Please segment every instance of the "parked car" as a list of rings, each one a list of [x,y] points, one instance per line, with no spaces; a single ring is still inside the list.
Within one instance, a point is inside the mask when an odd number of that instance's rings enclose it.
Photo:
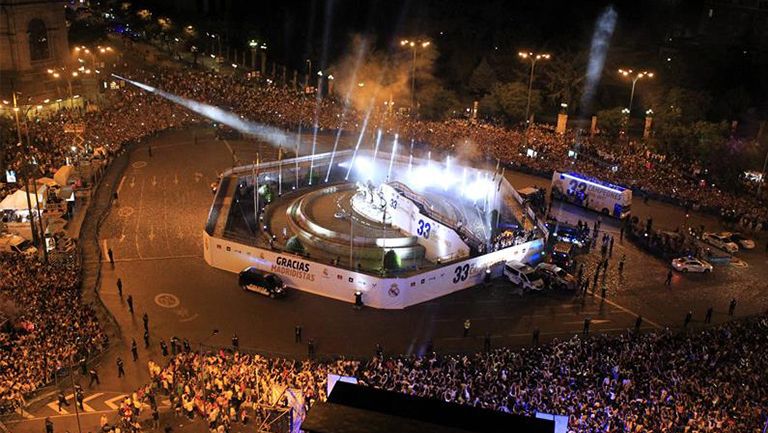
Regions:
[[[504,267],[504,274],[512,283],[521,287],[525,290],[534,290],[539,291],[544,288],[544,282],[541,274],[529,265],[516,261],[512,260],[507,262]]]
[[[749,250],[754,249],[756,245],[755,241],[738,232],[729,233],[731,242],[735,243],[741,248]]]
[[[6,234],[1,236],[0,237],[0,252],[11,252],[28,256],[33,256],[37,254],[37,248],[29,241],[20,236],[11,234]]]
[[[548,263],[541,263],[535,268],[543,277],[547,286],[550,288],[564,290],[575,290],[578,284],[576,278],[558,266]]]
[[[239,273],[238,283],[243,290],[255,292],[273,298],[281,296],[285,293],[287,287],[280,277],[274,274],[262,271],[254,267],[249,267]]]
[[[566,242],[558,242],[552,247],[551,258],[551,262],[563,268],[567,269],[571,269],[574,263],[574,244]]]
[[[577,248],[582,248],[589,244],[590,240],[589,232],[589,228],[579,229],[578,227],[560,222],[548,221],[547,225],[556,240],[560,242],[565,242],[574,244]]]
[[[719,248],[731,254],[738,252],[739,248],[737,244],[731,241],[730,236],[720,233],[704,233],[701,240],[717,248]]]
[[[713,266],[709,263],[701,259],[690,257],[682,257],[673,259],[671,263],[673,268],[678,271],[685,273],[689,272],[708,273],[713,270]]]

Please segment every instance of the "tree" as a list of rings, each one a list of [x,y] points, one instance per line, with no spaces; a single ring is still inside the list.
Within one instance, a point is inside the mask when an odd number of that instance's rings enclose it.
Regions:
[[[432,84],[420,89],[418,99],[420,104],[419,111],[419,115],[427,119],[438,120],[442,120],[451,115],[451,112],[460,109],[460,104],[455,92],[446,89],[436,84]]]
[[[586,76],[584,72],[586,70],[587,56],[587,51],[581,51],[577,52],[563,52],[553,56],[551,60],[547,63],[546,67],[541,69],[541,74],[546,97],[553,105],[557,106],[561,103],[567,103],[570,109],[576,109],[583,89],[583,84]]]
[[[504,115],[511,121],[521,121],[525,120],[525,116],[528,97],[528,86],[519,82],[512,82],[510,83],[498,84],[493,88],[492,93],[499,112]],[[540,109],[541,103],[540,91],[534,90],[531,93],[531,100],[530,113],[535,113]]]
[[[481,96],[489,93],[493,88],[497,81],[496,75],[485,57],[483,57],[470,76],[469,81],[469,90],[476,96]]]
[[[664,100],[664,104],[656,115],[668,119],[678,121],[685,123],[690,123],[695,121],[704,120],[711,107],[712,99],[706,92],[676,87],[669,90]]]
[[[611,109],[601,110],[597,113],[597,125],[601,132],[611,136],[617,136],[619,133],[625,121],[625,115],[622,111],[622,107],[616,107]]]
[[[497,98],[494,93],[487,94],[480,100],[478,109],[481,116],[486,117],[495,117],[501,113],[501,109]]]
[[[286,242],[285,247],[286,251],[296,254],[300,255],[304,254],[305,250],[303,245],[296,235],[294,235]]]
[[[389,271],[394,271],[400,269],[401,265],[401,261],[395,250],[391,249],[384,254],[383,261],[383,266],[384,270]]]
[[[746,110],[750,106],[751,100],[749,93],[742,87],[730,89],[724,92],[716,101],[714,109],[715,113],[714,114],[718,118],[732,120],[738,119]]]
[[[725,147],[729,129],[726,122],[715,123],[711,122],[700,121],[692,124],[690,129],[691,133],[692,147],[691,145],[692,157],[696,160],[706,164],[716,165],[719,161],[713,157],[723,154],[721,149]]]
[[[268,184],[263,184],[259,189],[259,195],[261,195],[267,203],[271,203],[273,201],[274,197],[274,193],[270,185]]]

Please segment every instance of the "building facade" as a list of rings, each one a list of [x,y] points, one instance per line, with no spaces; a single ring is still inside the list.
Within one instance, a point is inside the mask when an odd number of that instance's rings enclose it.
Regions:
[[[6,97],[14,90],[26,95],[34,95],[46,93],[47,69],[68,64],[70,58],[64,0],[0,0],[0,95]]]

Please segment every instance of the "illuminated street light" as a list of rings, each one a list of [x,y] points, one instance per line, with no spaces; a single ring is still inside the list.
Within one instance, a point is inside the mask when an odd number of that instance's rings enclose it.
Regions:
[[[411,96],[411,111],[414,112],[416,107],[415,94],[415,86],[416,64],[416,59],[417,47],[422,47],[420,48],[425,49],[431,45],[431,41],[425,40],[421,41],[404,39],[400,41],[400,46],[409,48],[412,52]]]
[[[643,78],[653,78],[654,74],[651,72],[643,71],[639,72],[635,72],[631,69],[618,69],[619,74],[626,78],[631,78],[632,82],[630,98],[627,115],[628,117],[631,112],[635,90],[635,88],[637,81]]]
[[[535,68],[536,63],[541,60],[549,60],[552,55],[545,53],[521,52],[517,52],[520,58],[531,62],[529,81],[526,114],[525,120],[528,127],[530,127],[530,109],[531,101],[532,85],[534,76]]]
[[[52,76],[55,79],[63,78],[67,82],[70,99],[70,108],[73,108],[74,104],[73,98],[72,81],[73,78],[77,78],[79,75],[78,71],[74,70],[74,71],[68,69],[64,67],[59,67],[55,69],[47,69],[48,74]],[[90,69],[83,68],[84,74],[90,74]]]

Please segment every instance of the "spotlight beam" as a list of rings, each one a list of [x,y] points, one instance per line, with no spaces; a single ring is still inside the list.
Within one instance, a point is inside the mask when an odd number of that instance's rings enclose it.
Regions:
[[[155,94],[184,107],[200,115],[228,126],[244,134],[252,135],[277,147],[288,143],[288,136],[280,129],[244,119],[233,113],[211,105],[181,97],[143,83],[137,82],[115,74],[110,74],[114,77],[129,83],[147,92]]]

